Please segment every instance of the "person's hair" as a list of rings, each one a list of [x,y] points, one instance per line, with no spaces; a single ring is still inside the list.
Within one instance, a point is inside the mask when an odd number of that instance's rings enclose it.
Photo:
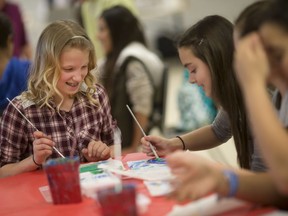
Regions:
[[[50,103],[55,95],[62,97],[62,102],[57,107],[58,112],[63,100],[63,96],[57,88],[56,86],[60,76],[60,57],[64,48],[76,48],[90,52],[89,53],[88,73],[84,79],[84,82],[86,89],[78,93],[85,94],[88,98],[89,102],[93,105],[98,106],[98,101],[94,99],[93,94],[96,90],[96,80],[92,71],[96,66],[96,58],[94,46],[82,27],[78,24],[69,20],[59,20],[48,25],[41,34],[37,44],[34,62],[31,69],[28,84],[28,91],[22,94],[28,99],[31,100],[41,107],[46,105],[51,108],[52,108]]]
[[[122,6],[114,6],[114,7],[104,10],[100,16],[106,23],[109,30],[112,44],[112,48],[111,52],[107,54],[106,65],[105,63],[104,69],[105,79],[103,79],[105,88],[108,88],[110,84],[109,83],[111,80],[111,74],[113,73],[118,56],[125,47],[132,42],[139,42],[146,46],[146,43],[142,27],[138,19],[126,8]]]
[[[8,44],[8,38],[12,36],[13,33],[12,24],[9,18],[2,12],[0,12],[0,27],[1,31],[0,36],[0,49],[4,49],[7,48]]]
[[[240,37],[242,37],[254,31],[257,31],[260,27],[261,21],[262,23],[263,18],[270,9],[271,0],[262,0],[254,3],[246,7],[239,15],[235,21],[235,29],[236,27],[238,31],[239,29]]]
[[[198,22],[187,30],[179,39],[177,45],[179,49],[183,47],[191,49],[192,53],[209,67],[212,83],[212,97],[216,103],[224,109],[228,114],[230,120],[232,132],[234,139],[239,163],[242,168],[250,168],[251,152],[251,147],[249,145],[248,125],[243,98],[233,70],[233,54],[234,50],[233,41],[233,24],[226,19],[217,15],[211,15],[213,16],[208,16]]]
[[[272,0],[271,2],[270,9],[267,13],[265,17],[263,18],[262,23],[270,22],[276,24],[282,28],[287,32],[288,32],[288,12],[287,14],[288,8],[288,1],[286,0]]]
[[[241,38],[252,32],[257,31],[258,31],[261,26],[261,24],[265,18],[267,14],[268,11],[270,11],[271,4],[272,0],[260,0],[249,5],[241,12],[235,21],[235,25],[234,30],[236,29],[239,34],[240,39]],[[274,85],[268,84],[268,88],[271,94],[272,94],[275,89]]]

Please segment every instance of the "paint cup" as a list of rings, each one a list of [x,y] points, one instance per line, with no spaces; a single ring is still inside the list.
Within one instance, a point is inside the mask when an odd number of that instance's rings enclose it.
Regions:
[[[63,204],[78,203],[82,201],[81,191],[80,187],[79,168],[80,163],[78,157],[74,157],[72,158],[63,158],[51,159],[46,162],[43,166],[45,172],[47,177],[52,198],[54,204]]]
[[[136,190],[135,185],[131,184],[123,184],[120,190],[116,187],[111,187],[102,189],[97,191],[97,198],[99,203],[101,207],[101,211],[103,216],[137,216],[136,194]]]

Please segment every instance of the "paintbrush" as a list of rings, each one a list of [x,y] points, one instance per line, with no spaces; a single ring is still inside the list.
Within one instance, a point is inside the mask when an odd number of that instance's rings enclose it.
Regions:
[[[114,136],[114,158],[117,160],[121,160],[122,151],[121,146],[121,132],[119,128],[120,127],[115,126],[113,130]],[[121,176],[117,175],[116,175],[119,179],[119,184],[118,182],[115,186],[115,191],[116,193],[120,193],[121,192],[123,188],[122,183]]]
[[[9,98],[6,98],[9,102],[22,116],[36,131],[39,131],[33,124],[29,119],[27,119],[25,115],[15,106]],[[63,154],[55,147],[53,145],[53,149],[63,158],[65,158]]]
[[[146,134],[138,121],[132,111],[128,105],[126,105],[126,106],[134,119],[141,131],[144,136],[146,136]],[[149,145],[155,157],[156,158],[158,159],[159,157],[151,143],[149,141]]]
[[[114,136],[114,158],[118,160],[121,160],[122,151],[121,150],[121,132],[120,130],[116,125],[113,130]]]

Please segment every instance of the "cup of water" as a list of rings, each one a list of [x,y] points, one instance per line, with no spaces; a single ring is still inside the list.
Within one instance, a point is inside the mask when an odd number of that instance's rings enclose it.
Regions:
[[[80,163],[79,161],[79,157],[74,157],[68,158],[64,158],[50,159],[42,166],[46,174],[52,198],[54,204],[63,204],[78,203],[82,201],[82,197],[81,193],[79,173],[79,167]]]
[[[99,203],[101,207],[101,211],[103,216],[136,216],[138,215],[137,211],[136,198],[136,188],[134,184],[124,184],[120,187],[122,188],[117,187],[113,187],[105,188],[102,189],[97,191],[97,198]]]

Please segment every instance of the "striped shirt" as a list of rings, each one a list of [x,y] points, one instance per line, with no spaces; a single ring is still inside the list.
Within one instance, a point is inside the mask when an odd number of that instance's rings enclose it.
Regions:
[[[83,163],[86,159],[80,155],[82,149],[86,147],[91,140],[99,140],[108,145],[113,145],[113,131],[114,123],[110,111],[111,110],[107,95],[101,86],[97,84],[97,89],[94,96],[99,102],[99,108],[90,104],[86,96],[80,94],[75,99],[70,112],[61,111],[58,113],[54,104],[53,109],[46,107],[41,108],[31,101],[27,101],[20,96],[16,97],[12,102],[29,120],[38,130],[50,136],[55,143],[55,147],[65,156],[69,156],[74,142],[77,142],[76,148],[74,154],[80,156],[80,159]],[[35,130],[10,103],[3,114],[0,125],[0,166],[10,163],[16,163],[30,156],[33,152],[33,133]],[[54,150],[50,158],[60,157]]]

